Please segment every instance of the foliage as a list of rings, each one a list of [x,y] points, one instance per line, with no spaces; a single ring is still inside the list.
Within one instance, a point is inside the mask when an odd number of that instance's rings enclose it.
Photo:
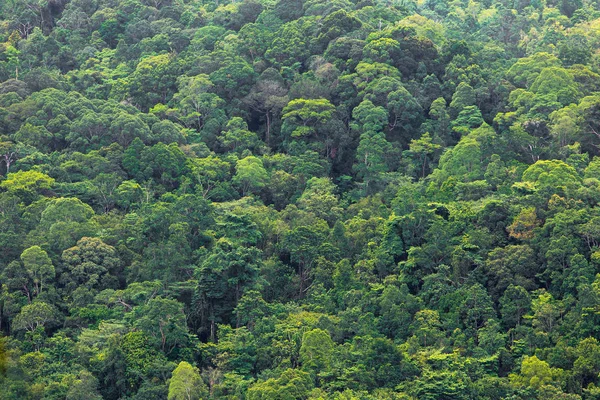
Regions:
[[[0,0],[0,395],[0,399],[99,399],[116,400],[243,399],[364,400],[411,399],[600,399],[600,117],[600,6],[593,0],[239,0]]]

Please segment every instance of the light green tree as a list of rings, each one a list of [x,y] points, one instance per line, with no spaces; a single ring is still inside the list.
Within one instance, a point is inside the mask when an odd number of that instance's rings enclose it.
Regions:
[[[328,332],[321,329],[313,329],[313,330],[305,332],[302,337],[300,352],[300,360],[304,369],[316,373],[322,372],[330,366],[334,348],[334,344]]]
[[[18,330],[25,330],[29,332],[32,332],[39,328],[43,328],[57,321],[58,313],[55,307],[44,302],[34,302],[34,303],[24,306],[19,314],[14,318],[13,325],[13,329]]]
[[[262,189],[266,184],[268,180],[268,174],[263,165],[263,162],[258,158],[254,156],[249,156],[237,161],[236,166],[236,172],[232,182],[240,188],[244,196],[250,193],[256,193]]]
[[[198,368],[193,366],[186,361],[182,361],[173,372],[169,385],[168,396],[168,400],[199,400],[208,399],[208,390],[200,375]]]
[[[247,149],[253,149],[258,145],[259,141],[258,136],[254,133],[248,130],[248,125],[241,117],[234,117],[230,119],[221,135],[218,139],[222,146],[227,149],[233,151],[241,151]]]
[[[523,360],[521,366],[520,374],[511,374],[509,379],[513,382],[527,387],[531,387],[537,389],[545,385],[553,383],[562,370],[555,368],[551,368],[547,362],[541,360],[536,356],[528,357],[527,355]]]
[[[282,130],[290,132],[291,137],[307,137],[316,134],[318,125],[327,122],[333,115],[335,108],[327,99],[295,99],[290,101],[283,111],[282,120],[284,124]]]
[[[428,131],[418,139],[413,139],[409,146],[409,153],[418,160],[421,167],[421,177],[424,178],[425,177],[427,164],[430,163],[430,156],[437,150],[441,148],[441,145],[432,142],[431,136]]]
[[[54,184],[55,180],[46,174],[36,171],[19,171],[14,173],[9,173],[5,180],[0,183],[0,188],[18,196],[26,202],[30,202],[36,199],[40,193],[50,189]]]
[[[38,246],[33,246],[23,251],[20,258],[28,274],[31,278],[34,284],[35,293],[39,295],[42,292],[44,284],[55,277],[55,269],[50,258],[45,251]]]

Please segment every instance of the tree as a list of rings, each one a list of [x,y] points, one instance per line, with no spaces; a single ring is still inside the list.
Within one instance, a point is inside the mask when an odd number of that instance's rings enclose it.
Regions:
[[[509,285],[500,299],[502,319],[506,326],[511,327],[519,326],[524,316],[530,311],[531,305],[531,298],[528,292],[523,287],[512,285]]]
[[[55,269],[47,253],[38,246],[33,246],[23,251],[21,255],[21,260],[28,274],[31,278],[33,282],[36,296],[42,293],[45,282],[51,281],[55,276]]]
[[[143,170],[139,174],[137,178],[141,180],[153,179],[163,185],[170,188],[177,187],[181,176],[187,172],[187,168],[186,157],[177,144],[173,143],[166,145],[163,143],[159,143],[151,147],[146,147],[139,158],[139,164],[143,166]]]
[[[124,147],[128,146],[137,138],[144,142],[147,142],[151,135],[148,125],[138,116],[123,112],[120,112],[111,122],[110,127],[111,139]]]
[[[328,232],[328,227],[325,221],[316,221],[312,226],[298,226],[287,232],[284,238],[283,244],[290,255],[291,261],[298,265],[298,276],[300,281],[298,297],[303,297],[308,289],[307,285],[310,280],[313,265],[321,253],[324,242]]]
[[[508,78],[512,80],[518,87],[529,87],[535,80],[543,69],[547,67],[560,66],[560,60],[555,55],[543,52],[539,52],[532,55],[532,56],[520,58],[508,71],[507,74]]]
[[[594,384],[598,382],[598,374],[600,371],[600,362],[598,362],[598,358],[600,355],[600,346],[595,338],[591,337],[580,341],[576,349],[576,354],[577,358],[574,363],[573,368],[573,372],[577,378],[581,381],[582,387],[587,387],[590,383]]]
[[[7,352],[5,343],[6,339],[2,338],[0,341],[0,377],[4,377],[7,370],[7,365],[9,360]]]
[[[248,126],[242,118],[238,117],[234,117],[230,119],[225,128],[226,130],[222,132],[219,141],[223,147],[235,152],[242,151],[246,149],[255,149],[258,145],[259,140],[256,134],[248,130]]]
[[[4,163],[5,167],[6,175],[10,172],[10,168],[13,163],[17,160],[18,156],[18,152],[16,147],[14,143],[9,141],[0,141],[0,163]]]
[[[207,330],[211,341],[216,339],[216,322],[228,322],[232,312],[237,305],[244,292],[255,284],[261,263],[259,258],[261,253],[258,249],[239,246],[226,239],[220,239],[210,255],[204,260],[195,273],[198,282],[195,294],[195,310],[203,329]],[[239,316],[235,326],[240,324]]]
[[[28,204],[37,198],[39,194],[49,190],[53,187],[55,180],[47,175],[37,171],[19,171],[15,173],[9,173],[4,181],[0,182],[0,188],[7,190],[10,193],[19,196]]]
[[[118,277],[120,273],[121,262],[114,247],[106,244],[100,239],[87,237],[83,237],[78,241],[76,246],[63,251],[62,258],[68,269],[61,274],[60,280],[66,285],[68,292],[72,294],[77,291],[85,290],[87,291],[92,290],[97,291],[108,288],[117,288],[118,284]]]
[[[214,93],[214,85],[207,75],[202,74],[192,77],[181,77],[178,82],[178,92],[174,95],[173,99],[180,106],[173,111],[178,115],[178,119],[184,123],[187,127],[194,127],[199,130],[202,130],[207,122],[212,118],[220,119],[224,117],[223,113],[220,109],[225,103],[219,96]]]
[[[544,333],[549,334],[553,332],[557,327],[558,323],[558,319],[561,313],[560,304],[553,298],[552,294],[546,292],[542,289],[537,297],[532,299],[532,314],[531,318],[533,327]]]
[[[478,341],[478,330],[485,326],[488,321],[495,318],[495,309],[494,311],[492,300],[483,286],[479,284],[475,284],[464,290],[465,298],[459,306],[459,314],[463,324],[466,329],[469,330],[474,337],[476,342]]]
[[[309,44],[307,32],[312,26],[303,24],[301,20],[297,20],[285,24],[275,32],[274,39],[269,48],[265,53],[265,58],[278,68],[285,67],[298,67],[298,64],[304,63],[310,54],[308,46]],[[299,3],[289,4],[291,2],[287,0],[278,4],[288,8],[287,12],[298,7]]]
[[[387,63],[391,64],[393,60],[399,59],[401,53],[400,44],[396,40],[389,38],[380,38],[369,42],[367,44],[363,49],[363,59],[370,62],[374,62]]]
[[[39,222],[35,230],[37,235],[42,239],[55,254],[61,254],[63,250],[76,245],[77,241],[83,237],[87,237],[95,235],[95,224],[90,220],[94,213],[93,209],[88,205],[76,198],[72,197],[68,198],[57,198],[39,205],[43,208]]]
[[[286,132],[293,138],[298,138],[309,137],[313,135],[318,135],[318,126],[327,122],[333,115],[335,108],[327,99],[295,99],[290,101],[283,110],[282,120],[284,124],[282,130]]]
[[[472,130],[481,126],[484,122],[481,112],[477,106],[465,106],[459,113],[456,118],[451,124],[453,131],[461,135],[468,134]]]
[[[512,284],[518,285],[528,289],[535,289],[534,279],[538,270],[533,249],[526,245],[509,245],[502,248],[496,248],[489,253],[486,263],[488,278],[488,289],[496,300],[500,295],[506,289]]]
[[[535,207],[523,208],[518,215],[514,218],[513,222],[507,229],[510,236],[520,240],[531,239],[534,234],[533,230],[540,225],[540,221],[537,218]]]
[[[175,300],[161,297],[156,297],[151,299],[145,304],[134,307],[131,313],[127,313],[127,317],[134,327],[144,332],[148,337],[152,338],[157,346],[165,355],[169,356],[176,350],[180,350],[186,347],[189,341],[189,336],[182,304]]]
[[[476,101],[475,92],[471,86],[465,82],[461,82],[456,89],[452,97],[452,100],[449,106],[449,110],[450,114],[453,119],[457,117],[462,110],[466,107],[476,105]]]
[[[467,389],[469,380],[467,376],[459,371],[433,371],[429,370],[424,373],[422,377],[416,380],[411,387],[411,393],[417,398],[425,400],[449,399],[464,400],[468,399]]]
[[[129,81],[129,93],[142,110],[147,110],[158,103],[165,104],[171,97],[175,91],[176,86],[177,68],[177,64],[170,54],[164,54],[146,57],[139,62]]]
[[[284,84],[282,76],[273,68],[269,68],[262,73],[255,85],[248,95],[244,98],[244,102],[252,109],[264,114],[266,126],[265,137],[265,141],[267,145],[271,145],[271,132],[273,120],[289,102],[287,95],[288,91]]]
[[[429,156],[437,150],[441,148],[441,145],[433,143],[429,132],[427,132],[422,135],[420,139],[415,139],[411,140],[409,147],[409,153],[415,157],[420,161],[421,167],[421,177],[424,178],[426,174],[426,167],[429,161]]]
[[[352,129],[361,134],[368,131],[383,131],[388,122],[388,112],[383,106],[375,106],[371,100],[363,100],[358,106],[353,109],[352,113],[353,121],[351,124]]]
[[[534,356],[529,357],[525,356],[521,364],[521,370],[520,375],[512,374],[510,376],[511,381],[528,387],[532,387],[537,389],[542,386],[550,384],[556,381],[556,379],[563,370],[556,368],[551,368],[548,363],[539,359],[538,357]]]
[[[44,302],[34,302],[23,307],[18,315],[14,318],[13,325],[13,330],[26,330],[29,332],[33,332],[40,328],[45,328],[57,322],[58,322],[59,314],[55,307]]]
[[[219,340],[217,347],[219,353],[223,355],[219,360],[219,367],[223,373],[234,373],[243,376],[249,376],[255,369],[257,361],[257,341],[249,330],[245,327],[236,328],[235,330],[226,325],[219,328]]]
[[[360,135],[360,141],[356,153],[356,161],[354,169],[359,177],[363,179],[365,192],[373,189],[373,184],[378,182],[382,174],[389,171],[386,159],[392,148],[382,132],[368,131]]]
[[[416,131],[423,121],[423,109],[419,103],[406,88],[401,87],[387,95],[387,108],[390,112],[390,117],[389,129],[399,131],[398,137],[402,143],[406,143],[410,137],[414,135],[413,131]]]
[[[268,180],[268,175],[263,165],[262,160],[254,156],[249,156],[237,161],[236,166],[236,173],[233,178],[233,183],[239,186],[244,196],[250,193],[255,193],[261,190],[266,184]]]
[[[208,390],[200,375],[198,368],[194,367],[187,362],[182,361],[173,372],[169,384],[168,400],[199,400],[208,398]]]
[[[309,373],[294,369],[287,369],[277,378],[271,378],[265,381],[260,381],[256,383],[249,388],[247,394],[248,400],[299,400],[307,398],[313,386]]]
[[[256,78],[256,74],[253,68],[246,61],[239,59],[228,62],[217,70],[210,74],[210,79],[215,85],[215,89],[218,95],[225,99],[230,99],[236,97],[236,95],[244,96],[248,94]]]
[[[538,95],[550,95],[555,96],[558,102],[565,106],[575,102],[579,96],[578,88],[571,73],[567,69],[556,67],[549,67],[543,69],[530,87],[530,91]]]
[[[437,311],[425,309],[415,313],[411,328],[420,345],[425,347],[429,346],[438,345],[443,338],[442,325],[439,314]]]
[[[211,197],[211,191],[218,186],[220,182],[226,181],[229,176],[230,164],[215,156],[212,155],[204,158],[195,158],[191,160],[191,169],[194,182],[198,185],[197,188],[203,198],[208,199]]]
[[[562,188],[564,190],[568,192],[576,189],[581,185],[581,180],[575,168],[559,160],[541,160],[527,168],[523,174],[523,182],[531,182],[535,188],[542,189],[548,189],[555,193]]]
[[[331,41],[341,36],[346,36],[347,33],[357,30],[362,26],[362,22],[360,20],[343,9],[341,9],[331,13],[324,18],[318,34],[316,41],[321,51],[327,48]]]
[[[14,141],[23,143],[37,148],[41,151],[45,152],[49,152],[53,137],[52,133],[47,130],[45,126],[34,126],[26,122],[13,136]]]
[[[329,178],[311,178],[306,184],[306,188],[302,194],[298,199],[297,204],[300,208],[312,212],[317,216],[326,220],[331,224],[336,220],[341,210],[339,206],[339,200],[335,193],[336,187]]]
[[[91,373],[85,370],[82,370],[73,381],[69,382],[69,389],[66,396],[66,400],[102,400],[102,396],[97,392],[98,380]]]
[[[318,329],[314,329],[303,334],[300,350],[300,362],[302,363],[303,369],[310,371],[314,374],[326,371],[330,366],[334,348],[334,344],[328,332]]]

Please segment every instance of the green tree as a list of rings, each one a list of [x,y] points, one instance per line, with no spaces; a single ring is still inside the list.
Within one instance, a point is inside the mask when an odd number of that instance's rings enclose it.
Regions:
[[[373,184],[375,184],[381,179],[381,175],[389,171],[388,164],[386,158],[389,154],[392,148],[391,144],[386,140],[385,136],[382,132],[368,131],[360,135],[360,141],[356,153],[356,161],[354,168],[357,174],[364,182],[365,191],[373,190]]]
[[[110,127],[111,139],[124,147],[128,146],[137,138],[142,141],[147,142],[151,135],[148,125],[138,116],[123,112],[119,112],[111,122]]]
[[[522,180],[525,182],[531,182],[535,188],[542,189],[547,189],[555,192],[561,188],[566,191],[575,190],[580,186],[581,180],[576,170],[571,166],[559,160],[540,160],[525,170]]]
[[[237,95],[244,96],[248,94],[256,78],[256,74],[253,68],[246,61],[234,59],[224,65],[219,69],[210,74],[210,79],[215,85],[215,89],[218,95],[225,99],[235,98]]]
[[[530,356],[532,357],[525,356],[521,364],[520,374],[511,374],[510,377],[511,381],[524,386],[538,389],[542,386],[553,383],[563,370],[550,367],[547,362],[541,360],[535,356]]]
[[[49,152],[53,137],[52,133],[47,130],[45,126],[34,126],[26,122],[13,136],[13,138],[16,142],[20,142],[37,148],[41,151],[45,152]]]
[[[248,126],[242,118],[238,117],[234,117],[230,119],[225,128],[226,130],[222,132],[219,141],[223,147],[235,152],[242,151],[246,149],[254,149],[258,146],[259,140],[256,134],[248,130]]]
[[[186,347],[189,342],[189,336],[182,304],[175,300],[159,297],[154,297],[145,304],[136,307],[126,316],[135,328],[139,329],[151,338],[164,354],[169,355],[178,349],[180,350]]]
[[[557,67],[549,67],[543,69],[530,87],[530,91],[539,95],[550,95],[555,96],[558,102],[565,106],[570,104],[576,101],[579,95],[578,88],[571,73],[565,69]]]
[[[214,85],[207,75],[201,74],[193,77],[181,77],[178,82],[178,92],[174,95],[173,100],[178,103],[179,107],[174,110],[180,120],[188,127],[194,127],[199,130],[203,129],[205,125],[211,118],[216,119],[223,119],[224,115],[221,109],[225,103],[219,96],[213,93]]]
[[[322,246],[328,234],[328,227],[325,221],[321,220],[317,220],[313,225],[309,226],[300,225],[287,232],[283,241],[284,248],[288,251],[292,262],[298,265],[298,276],[300,281],[298,297],[304,297],[308,284],[311,278],[312,268],[318,257],[322,252]]]
[[[331,364],[334,348],[334,344],[328,332],[319,329],[316,329],[303,333],[300,350],[300,362],[302,363],[303,369],[310,371],[316,374],[320,372],[325,372]]]
[[[299,370],[291,369],[287,369],[277,378],[271,378],[265,381],[260,381],[256,383],[249,388],[247,394],[248,400],[282,400],[286,399],[293,400],[298,400],[307,398],[310,391],[313,387],[312,381],[309,374]]]
[[[531,56],[521,58],[508,70],[507,75],[518,87],[529,87],[539,75],[544,68],[556,66],[560,66],[560,60],[555,55],[547,53],[541,52],[540,53],[536,53]]]
[[[230,164],[215,156],[209,156],[204,158],[195,158],[190,161],[193,180],[198,185],[197,188],[203,198],[209,199],[211,196],[211,191],[217,187],[221,182],[226,181],[229,176]]]
[[[28,274],[31,278],[34,285],[35,295],[38,295],[42,293],[44,287],[44,283],[48,283],[55,278],[55,269],[50,258],[45,251],[38,246],[33,246],[23,251],[21,255],[21,260]]]
[[[465,107],[472,106],[476,105],[476,98],[474,89],[468,84],[464,82],[461,82],[456,89],[452,97],[452,100],[449,106],[449,111],[452,118],[456,118],[459,114]]]
[[[598,382],[598,374],[600,371],[600,364],[598,361],[598,357],[600,354],[600,346],[595,338],[590,337],[579,342],[576,349],[576,354],[577,358],[574,363],[573,368],[573,372],[578,379],[580,380],[583,387],[587,387],[590,383],[595,384]]]
[[[66,400],[101,400],[102,396],[97,392],[98,381],[91,373],[85,370],[82,370],[73,381],[69,382],[69,389],[66,395]]]
[[[522,287],[511,284],[507,288],[500,299],[502,319],[504,324],[509,327],[519,326],[524,316],[528,314],[531,308],[531,298],[527,290]]]
[[[150,56],[141,60],[132,74],[128,83],[129,89],[129,93],[143,110],[147,110],[158,103],[165,104],[175,92],[178,67],[171,54],[163,54],[161,55]]]
[[[208,331],[208,335],[213,341],[216,337],[216,322],[228,322],[232,312],[241,298],[244,292],[255,284],[260,266],[260,251],[255,248],[247,248],[236,245],[230,241],[223,238],[218,241],[212,252],[202,263],[195,273],[198,283],[195,294],[196,311],[203,329]],[[240,322],[239,315],[235,325],[239,326]]]
[[[468,390],[469,380],[467,376],[459,371],[425,371],[422,377],[416,380],[411,387],[411,393],[418,398],[426,400],[449,399],[464,400],[468,399]]]
[[[256,84],[243,101],[252,109],[263,114],[265,119],[266,129],[264,139],[267,145],[271,145],[271,132],[274,119],[283,109],[288,104],[289,100],[287,95],[288,91],[284,83],[283,78],[274,68],[267,68],[258,79]]]
[[[451,119],[447,109],[447,105],[446,101],[443,97],[439,97],[432,102],[429,111],[429,116],[432,120],[425,122],[431,124],[432,127],[430,131],[436,136],[442,139],[445,144],[451,143],[449,135],[450,133],[450,121]]]
[[[268,180],[268,174],[263,165],[263,162],[258,158],[253,156],[249,156],[237,161],[236,166],[236,173],[233,178],[233,183],[237,185],[241,189],[242,195],[246,195],[250,193],[257,193],[265,186]]]
[[[341,210],[339,203],[338,197],[335,193],[337,188],[329,178],[311,178],[306,184],[306,188],[302,194],[298,199],[297,204],[300,209],[306,210],[312,212],[317,216],[327,221],[331,224],[337,219]]]
[[[418,160],[421,167],[421,176],[423,179],[426,175],[426,168],[428,163],[431,163],[430,156],[437,150],[441,148],[441,145],[433,143],[431,135],[427,132],[422,135],[420,139],[415,139],[411,140],[409,147],[409,154],[414,157]]]
[[[15,173],[9,173],[4,181],[0,182],[0,187],[10,193],[20,197],[28,204],[39,197],[39,195],[49,190],[53,187],[55,180],[47,175],[37,171],[19,171]]]
[[[85,292],[92,291],[97,291],[108,288],[117,288],[119,284],[119,278],[121,265],[121,261],[114,247],[108,245],[98,238],[83,237],[78,241],[76,246],[63,251],[62,256],[62,260],[67,268],[61,275],[60,279],[66,287],[68,292],[74,297],[85,296]]]
[[[18,315],[14,318],[13,325],[13,330],[25,330],[32,333],[39,328],[43,329],[56,323],[59,319],[59,314],[55,307],[44,302],[34,302],[23,307]]]
[[[187,362],[182,361],[173,372],[169,384],[168,400],[200,400],[208,398],[208,390],[200,375],[198,368],[194,367]]]
[[[282,130],[286,132],[293,138],[299,138],[308,137],[314,135],[318,135],[318,126],[327,122],[333,115],[335,108],[327,99],[294,99],[289,102],[287,106],[283,109],[283,113],[282,117],[283,125]]]
[[[441,329],[442,325],[439,314],[437,311],[426,309],[416,312],[411,327],[411,328],[420,345],[425,347],[430,346],[439,345],[444,336]]]

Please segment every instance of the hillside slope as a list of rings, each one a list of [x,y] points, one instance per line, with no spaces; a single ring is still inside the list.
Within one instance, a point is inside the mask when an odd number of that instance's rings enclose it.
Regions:
[[[431,400],[465,399],[600,399],[600,125],[600,4],[594,0],[242,0],[3,0],[0,6],[0,399],[138,400],[261,399],[408,399]]]

